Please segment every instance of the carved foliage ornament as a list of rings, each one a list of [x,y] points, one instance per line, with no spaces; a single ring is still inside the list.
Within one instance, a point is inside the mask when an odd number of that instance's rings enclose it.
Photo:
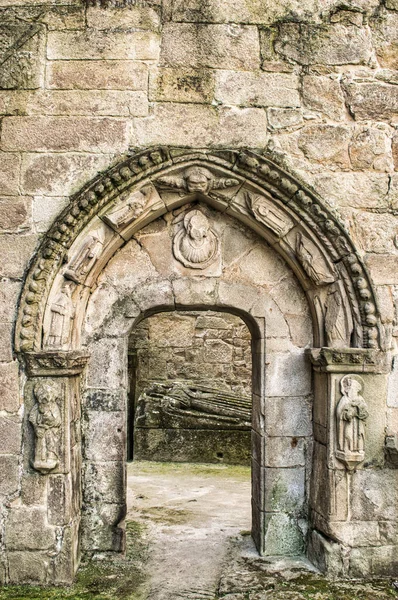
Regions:
[[[44,474],[52,471],[59,465],[59,452],[61,417],[61,413],[57,401],[56,393],[49,383],[39,382],[34,387],[34,397],[36,402],[29,414],[29,421],[33,427],[35,435],[35,442],[34,457],[31,463],[34,469]]]
[[[310,192],[302,188],[296,180],[268,158],[248,151],[240,152],[229,150],[212,151],[159,147],[133,154],[95,179],[71,200],[70,204],[48,232],[27,276],[20,303],[20,310],[16,330],[16,349],[24,351],[40,350],[42,334],[42,320],[50,288],[66,250],[70,247],[78,235],[95,215],[133,185],[154,176],[156,184],[164,180],[161,176],[162,169],[169,169],[174,163],[178,169],[187,162],[184,176],[173,177],[175,189],[199,191],[237,185],[238,179],[234,179],[233,174],[262,186],[271,194],[277,189],[279,199],[288,204],[289,208],[298,218],[302,219],[324,247],[327,254],[331,252],[331,260],[339,258],[345,270],[342,274],[348,293],[355,323],[356,345],[377,349],[379,320],[374,292],[368,276],[345,230],[332,213]],[[214,178],[207,167],[191,163],[205,161],[207,165],[230,170],[232,175],[231,180]],[[199,166],[199,181],[195,181],[195,174]],[[196,171],[189,172],[193,165]]]
[[[217,235],[211,228],[208,218],[200,210],[196,209],[188,212],[183,219],[183,227],[175,234],[173,242],[173,251],[175,258],[185,266],[189,268],[198,269],[204,269],[213,263],[217,256],[219,251],[219,241]]]
[[[352,470],[365,459],[365,422],[369,415],[366,403],[362,395],[364,384],[363,379],[357,375],[346,375],[341,379],[340,386],[342,395],[336,407],[336,424],[337,440],[336,457],[346,466],[348,470]]]

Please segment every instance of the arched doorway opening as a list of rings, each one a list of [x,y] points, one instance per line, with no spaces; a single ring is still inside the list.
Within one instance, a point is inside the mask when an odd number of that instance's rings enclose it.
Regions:
[[[253,417],[253,533],[260,553],[281,554],[291,553],[291,542],[305,539],[309,524],[311,557],[327,570],[329,557],[340,550],[351,535],[345,525],[348,505],[337,502],[336,490],[347,499],[351,482],[349,469],[364,462],[364,451],[349,452],[337,447],[335,412],[338,389],[343,378],[352,373],[382,373],[377,351],[381,343],[380,325],[375,294],[365,268],[342,225],[314,194],[268,159],[250,152],[214,151],[158,148],[129,157],[89,184],[73,201],[49,232],[33,263],[20,300],[20,309],[16,330],[16,348],[22,363],[21,389],[25,399],[27,417],[41,398],[35,386],[40,378],[56,400],[61,414],[52,456],[35,462],[37,439],[30,423],[26,420],[26,478],[38,472],[63,487],[69,512],[49,527],[54,538],[61,526],[64,540],[58,553],[61,566],[54,565],[54,581],[70,580],[78,564],[79,552],[118,551],[123,547],[122,523],[125,512],[125,474],[119,464],[125,462],[128,335],[136,323],[152,313],[169,310],[226,310],[244,317],[254,338],[253,349]],[[303,437],[314,435],[316,452],[307,456],[304,464],[289,464],[299,431]],[[314,392],[314,430],[307,416]],[[377,462],[379,449],[370,443],[370,459]],[[314,384],[311,388],[311,360],[313,364]],[[371,432],[371,439],[380,434],[377,427]],[[82,502],[80,483],[82,472],[84,493]],[[287,459],[284,449],[288,439],[290,448]]]

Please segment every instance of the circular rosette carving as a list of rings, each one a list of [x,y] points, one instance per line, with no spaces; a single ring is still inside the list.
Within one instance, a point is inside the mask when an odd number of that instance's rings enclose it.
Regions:
[[[216,233],[212,230],[208,219],[200,210],[196,209],[189,212],[185,215],[183,222],[183,227],[176,233],[173,243],[173,252],[176,259],[186,267],[197,269],[205,269],[213,263],[218,255],[219,251],[219,241]]]

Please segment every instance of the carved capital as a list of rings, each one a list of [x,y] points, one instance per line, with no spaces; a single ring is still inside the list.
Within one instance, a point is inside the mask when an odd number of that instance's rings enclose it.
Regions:
[[[344,373],[385,373],[390,371],[391,365],[391,360],[388,354],[381,351],[361,348],[348,348],[334,349],[325,347],[306,350],[315,369],[321,372]]]
[[[23,354],[28,375],[32,377],[53,377],[51,376],[65,377],[79,375],[83,370],[90,356],[87,352],[81,351],[62,351],[51,350],[40,352],[28,352]]]

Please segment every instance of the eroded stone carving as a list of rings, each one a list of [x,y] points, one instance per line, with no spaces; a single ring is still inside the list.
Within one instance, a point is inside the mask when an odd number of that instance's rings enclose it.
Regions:
[[[169,383],[156,383],[150,386],[139,398],[135,417],[135,424],[139,427],[153,427],[176,428],[180,427],[220,429],[220,427],[230,429],[249,429],[251,425],[251,399],[240,396],[236,394],[200,385],[191,385],[185,381],[174,381]]]
[[[137,218],[142,213],[147,202],[151,187],[143,187],[143,188],[135,192],[128,197],[128,200],[107,213],[103,218],[105,222],[106,222],[118,231],[124,228]]]
[[[212,190],[223,189],[239,185],[239,181],[237,179],[229,178],[219,178],[214,176],[209,169],[198,166],[194,166],[186,169],[181,176],[167,176],[159,178],[157,182],[160,186],[179,189],[189,193],[199,192],[204,193],[208,193]]]
[[[187,212],[183,220],[183,227],[176,233],[173,243],[173,251],[175,258],[185,266],[190,268],[199,269],[204,269],[210,265],[216,259],[219,248],[219,242],[215,232],[211,229],[210,224],[206,216],[200,210],[197,209]]]
[[[57,467],[59,463],[59,432],[61,424],[61,414],[60,409],[57,403],[56,393],[49,383],[39,382],[34,387],[34,395],[36,402],[29,415],[29,421],[32,425],[35,433],[35,445],[34,458],[31,462],[32,467],[36,470],[42,473],[48,473]]]
[[[297,233],[296,238],[296,255],[304,270],[313,282],[317,285],[325,284],[334,282],[335,278],[334,274],[328,270],[323,259],[320,254],[314,246],[309,247],[308,240],[305,241],[301,233]]]
[[[262,195],[248,192],[245,192],[245,198],[248,206],[256,219],[271,229],[278,237],[282,237],[287,234],[289,230],[293,227],[293,221],[287,217],[283,211],[278,209],[271,200]]]
[[[76,284],[71,281],[65,281],[50,308],[51,315],[48,336],[45,335],[45,344],[48,348],[57,349],[68,349],[69,345],[73,319],[75,315],[75,309],[72,298],[72,292]]]
[[[104,243],[104,232],[98,229],[85,237],[81,245],[76,253],[72,258],[67,269],[64,274],[64,277],[73,281],[79,284],[83,283],[94,266],[102,252]]]
[[[364,384],[363,379],[357,375],[346,375],[341,379],[340,386],[342,396],[339,401],[336,409],[337,441],[336,457],[345,464],[348,470],[353,470],[359,463],[363,462],[365,455],[365,422],[369,414],[367,408],[366,402],[361,394],[363,390]]]
[[[337,284],[332,284],[328,292],[326,303],[325,328],[327,341],[327,345],[332,348],[343,348],[350,347],[350,339],[352,329],[347,329],[346,316],[341,293]]]

